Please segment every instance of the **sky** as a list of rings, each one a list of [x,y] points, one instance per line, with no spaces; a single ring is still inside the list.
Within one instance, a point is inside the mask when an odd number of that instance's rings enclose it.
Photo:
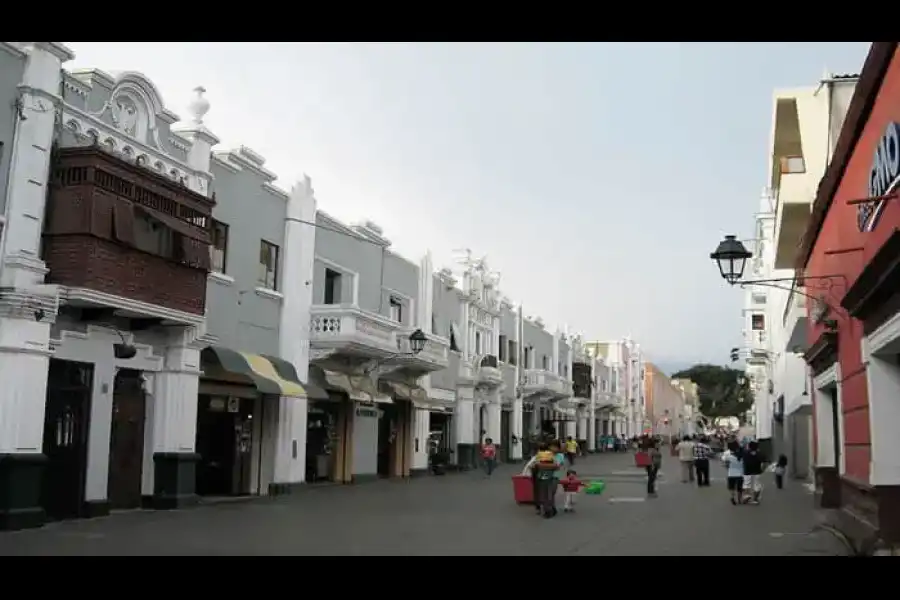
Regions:
[[[169,109],[183,115],[193,88],[203,84],[211,107],[204,122],[221,139],[220,150],[246,145],[263,156],[286,190],[305,173],[311,176],[320,208],[346,222],[370,220],[381,226],[396,251],[416,262],[430,249],[437,267],[450,266],[455,249],[468,248],[502,274],[500,289],[530,315],[543,317],[549,328],[564,327],[589,339],[610,340],[630,335],[665,372],[697,362],[727,363],[730,348],[741,345],[741,291],[724,285],[708,255],[727,232],[752,238],[753,218],[765,182],[773,89],[816,85],[823,74],[860,71],[869,42],[699,43],[449,43],[69,42],[77,58],[65,67],[141,71],[157,85]]]

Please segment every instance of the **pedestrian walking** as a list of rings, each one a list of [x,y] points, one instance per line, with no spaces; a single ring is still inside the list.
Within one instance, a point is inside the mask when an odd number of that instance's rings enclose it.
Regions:
[[[535,486],[535,500],[537,513],[545,518],[550,518],[556,515],[555,497],[558,480],[557,470],[559,469],[555,455],[546,445],[542,445],[542,450],[537,453],[535,462],[532,469]]]
[[[578,451],[578,443],[574,440],[572,436],[567,436],[565,444],[565,455],[569,465],[574,467],[575,463],[575,459]]]
[[[709,475],[710,471],[710,459],[713,453],[708,441],[710,439],[704,436],[694,443],[693,451],[694,455],[694,467],[696,474],[696,478],[698,487],[708,487],[710,483]]]
[[[727,485],[731,498],[731,503],[735,505],[743,504],[743,495],[744,473],[742,457],[742,451],[739,445],[735,440],[729,443],[727,452],[723,454],[722,460],[727,469]]]
[[[775,480],[777,489],[783,489],[785,475],[788,462],[786,455],[780,454],[774,467]]]
[[[680,463],[683,483],[693,483],[694,479],[694,443],[689,436],[685,436],[681,441],[676,444],[675,451]]]
[[[647,493],[649,497],[656,497],[656,484],[659,472],[662,465],[662,452],[660,451],[658,442],[651,438],[646,441],[646,450],[650,459],[650,464],[645,468],[647,473]]]
[[[761,476],[765,470],[765,466],[768,461],[766,456],[762,453],[756,441],[749,441],[745,449],[743,449],[741,455],[745,480],[745,487],[749,494],[749,503],[756,504],[760,502],[763,487],[761,480]]]
[[[487,475],[491,476],[495,466],[497,450],[492,438],[487,437],[481,447],[481,455],[483,467]]]
[[[552,462],[552,455],[545,444],[539,442],[535,453],[526,464],[523,470],[523,474],[527,474],[531,476],[533,502],[537,513],[541,514],[540,492],[539,487],[540,483],[536,465],[540,462]]]

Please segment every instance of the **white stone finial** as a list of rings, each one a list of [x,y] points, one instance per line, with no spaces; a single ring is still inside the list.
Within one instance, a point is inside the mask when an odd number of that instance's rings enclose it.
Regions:
[[[187,107],[194,123],[199,125],[203,123],[203,117],[206,115],[210,108],[210,103],[203,95],[207,90],[202,86],[198,86],[193,89],[194,96]]]

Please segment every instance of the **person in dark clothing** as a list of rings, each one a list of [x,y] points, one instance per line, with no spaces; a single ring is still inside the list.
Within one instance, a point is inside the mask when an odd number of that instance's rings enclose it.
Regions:
[[[750,495],[750,502],[754,503],[758,503],[761,495],[762,487],[760,478],[764,470],[767,459],[760,450],[756,441],[750,441],[745,449],[743,449],[741,459],[743,463],[743,468],[744,474],[747,479],[747,484]]]
[[[783,489],[784,481],[784,477],[788,463],[787,455],[781,454],[778,458],[774,470],[775,480],[777,489]]]
[[[710,484],[709,476],[710,468],[710,458],[713,452],[709,445],[709,438],[703,436],[694,445],[694,467],[696,474],[696,478],[698,487],[708,487]]]
[[[656,497],[656,484],[658,476],[662,463],[662,454],[655,440],[648,439],[645,447],[650,459],[650,465],[646,466],[647,477],[647,495],[651,497]]]

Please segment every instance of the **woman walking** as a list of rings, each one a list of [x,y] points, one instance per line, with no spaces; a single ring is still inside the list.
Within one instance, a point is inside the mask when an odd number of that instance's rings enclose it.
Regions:
[[[742,457],[742,451],[739,444],[735,441],[731,441],[728,446],[728,450],[723,456],[723,462],[727,469],[727,484],[731,497],[731,504],[738,505],[742,503],[743,495],[744,467]]]

